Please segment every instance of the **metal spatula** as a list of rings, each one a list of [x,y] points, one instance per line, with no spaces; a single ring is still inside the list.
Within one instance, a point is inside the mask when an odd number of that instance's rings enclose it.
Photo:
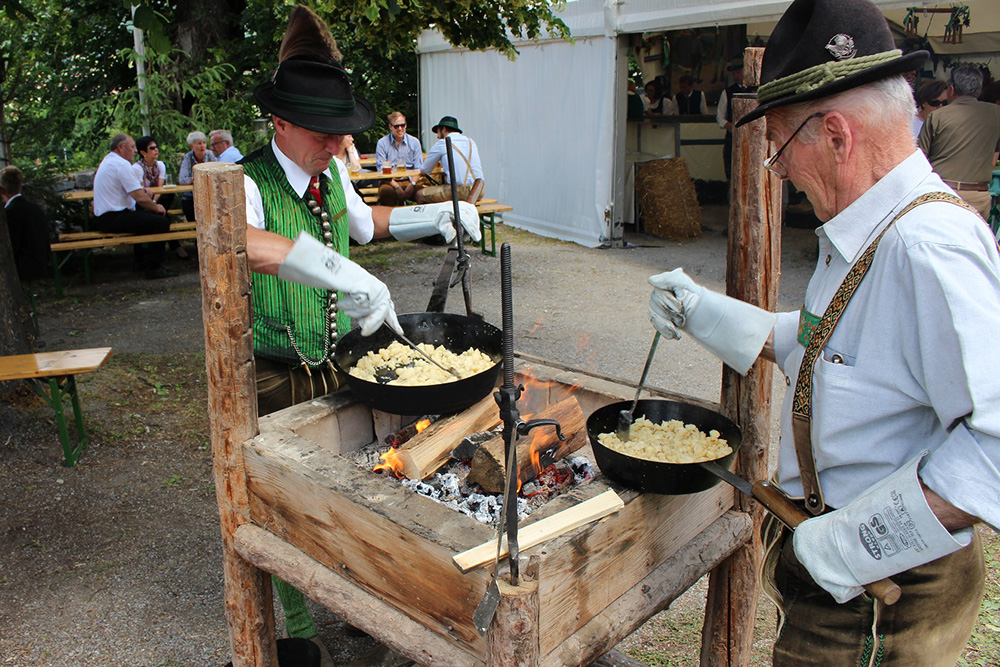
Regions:
[[[619,414],[618,426],[616,432],[619,439],[623,442],[629,441],[631,426],[633,422],[633,414],[648,374],[661,334],[658,330],[653,338],[641,377],[636,392],[635,397],[629,410],[622,410]]]

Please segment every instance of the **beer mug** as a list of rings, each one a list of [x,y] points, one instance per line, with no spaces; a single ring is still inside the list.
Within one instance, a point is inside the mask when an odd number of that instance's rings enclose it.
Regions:
[[[393,163],[387,160],[382,162],[382,173],[387,175],[393,173]]]
[[[406,164],[405,159],[400,158],[395,161],[396,173],[402,172],[406,170]]]

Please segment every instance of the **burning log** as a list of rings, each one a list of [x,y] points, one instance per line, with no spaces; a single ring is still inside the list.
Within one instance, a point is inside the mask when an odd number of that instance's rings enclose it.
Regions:
[[[494,399],[490,394],[471,407],[460,413],[438,421],[414,436],[402,446],[386,453],[385,460],[396,473],[409,479],[420,480],[431,475],[450,459],[451,452],[467,434],[496,427],[500,422],[499,410]]]
[[[532,437],[519,440],[517,450],[518,478],[523,485],[554,462],[581,448],[587,443],[586,420],[576,398],[571,396],[549,407],[531,418],[553,419],[559,422],[566,440],[559,441],[553,428],[544,427],[532,432]],[[505,470],[504,443],[502,437],[498,436],[482,445],[473,457],[467,481],[477,483],[487,492],[500,493],[504,490]]]

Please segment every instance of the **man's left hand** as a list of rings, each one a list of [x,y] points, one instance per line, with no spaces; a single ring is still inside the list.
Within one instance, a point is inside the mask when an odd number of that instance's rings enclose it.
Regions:
[[[450,244],[456,237],[453,221],[453,202],[443,202],[392,209],[389,220],[389,233],[399,241],[410,241],[441,233]],[[459,202],[460,225],[476,244],[481,238],[479,216],[475,206],[467,202]]]
[[[874,582],[935,560],[967,546],[971,542],[973,528],[964,528],[952,534],[942,526],[928,505],[917,472],[919,464],[927,453],[923,452],[884,480],[872,486],[844,508],[804,521],[793,532],[793,545],[796,556],[817,584],[829,592],[838,603],[848,602],[862,592],[862,585]]]

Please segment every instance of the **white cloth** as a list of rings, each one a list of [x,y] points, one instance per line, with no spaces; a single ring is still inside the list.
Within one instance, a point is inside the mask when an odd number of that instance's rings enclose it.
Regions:
[[[904,216],[882,239],[872,265],[819,358],[814,373],[812,436],[817,468],[827,504],[840,509],[925,449],[931,450],[920,472],[924,483],[950,503],[996,527],[1000,522],[1000,364],[995,332],[1000,331],[1000,261],[995,240],[981,218],[948,202],[924,204]],[[899,210],[922,193],[949,190],[917,150],[846,209],[817,230],[820,257],[804,298],[806,311],[821,316],[852,264]],[[802,493],[791,429],[791,401],[804,349],[796,340],[799,312],[780,313],[774,331],[775,356],[788,385],[784,402],[777,479],[782,488],[794,496]]]
[[[451,139],[455,162],[455,171],[456,179],[459,184],[471,185],[478,178],[483,178],[483,172],[477,145],[473,140],[461,133],[453,132],[448,135]],[[437,163],[441,163],[446,182],[448,182],[449,169],[446,143],[445,139],[439,139],[428,152],[420,170],[429,175]],[[469,160],[469,164],[458,154],[459,152]]]
[[[12,202],[17,198],[22,196],[20,192],[17,194],[13,195],[4,203],[4,207],[5,209],[9,207],[11,203]]]
[[[716,116],[716,122],[719,127],[726,130],[726,124],[729,122],[727,118],[728,100],[727,90],[723,89],[717,105]]]
[[[347,168],[337,157],[330,164],[336,165],[347,203],[350,237],[360,244],[365,244],[372,240],[374,233],[374,225],[371,209],[356,192],[352,186]],[[272,137],[271,146],[279,164],[284,171],[289,184],[299,196],[304,197],[312,177],[281,152]],[[245,174],[244,178],[247,224],[261,229],[265,228],[263,206],[260,191],[255,182]],[[329,179],[334,177],[329,169],[324,172]]]
[[[226,163],[234,163],[243,158],[242,153],[234,146],[230,146],[221,153],[218,157],[216,161]]]
[[[131,165],[133,172],[135,172],[139,179],[142,186],[145,187],[154,187],[158,185],[155,183],[145,183],[144,178],[144,174],[142,164],[138,161]],[[165,166],[164,162],[158,160],[156,163],[158,167],[158,171],[160,178],[165,179],[166,175]]]
[[[94,216],[99,216],[107,212],[135,209],[136,202],[128,193],[142,189],[141,178],[132,170],[132,164],[118,153],[109,152],[103,159],[98,168],[94,181]]]
[[[915,142],[919,137],[924,121],[920,117],[915,115],[912,124],[912,131]]]

